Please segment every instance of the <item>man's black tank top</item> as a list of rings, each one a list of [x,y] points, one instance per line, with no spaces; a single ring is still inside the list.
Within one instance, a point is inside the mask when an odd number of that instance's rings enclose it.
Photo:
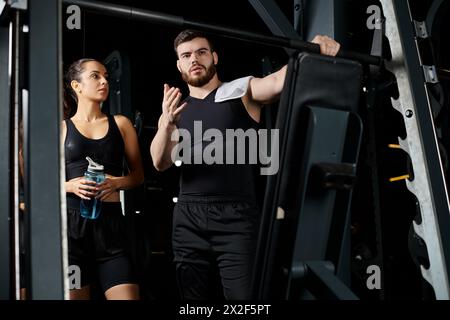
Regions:
[[[122,176],[123,172],[124,150],[124,144],[122,136],[114,118],[112,115],[107,115],[108,121],[108,129],[107,133],[103,138],[97,139],[90,139],[82,135],[77,129],[71,119],[65,119],[67,130],[64,146],[65,148],[65,158],[66,182],[77,177],[83,176],[88,166],[88,162],[85,157],[88,156],[98,163],[104,165],[104,173],[114,176]]]
[[[249,164],[248,157],[248,143],[245,144],[245,149],[247,155],[245,164],[236,164],[236,155],[237,157],[236,142],[234,149],[234,164],[226,164],[226,151],[223,147],[223,164],[206,164],[202,158],[202,164],[194,164],[194,145],[196,142],[194,136],[194,121],[201,121],[202,129],[201,135],[208,129],[218,129],[221,133],[224,139],[225,146],[226,129],[241,129],[246,132],[249,129],[254,129],[256,133],[258,128],[258,123],[251,118],[242,102],[241,98],[216,103],[214,100],[217,89],[214,89],[208,96],[203,99],[198,99],[190,96],[186,99],[187,105],[181,114],[180,119],[177,125],[179,129],[185,129],[189,131],[191,138],[191,163],[187,164],[183,163],[181,167],[180,186],[180,195],[196,195],[233,196],[254,198],[255,194],[254,175],[255,165]],[[202,140],[201,151],[212,142]]]

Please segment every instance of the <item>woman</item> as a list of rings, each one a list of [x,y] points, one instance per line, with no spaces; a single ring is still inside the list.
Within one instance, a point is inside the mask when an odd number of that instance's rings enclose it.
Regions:
[[[107,299],[117,299],[130,300],[139,299],[139,289],[134,280],[129,256],[126,249],[125,229],[118,190],[130,189],[142,183],[144,178],[138,141],[134,127],[128,118],[120,115],[113,116],[104,114],[101,109],[101,103],[107,99],[109,90],[107,70],[101,63],[93,59],[82,59],[72,63],[65,76],[65,120],[62,125],[63,136],[65,140],[66,183],[68,218],[69,264],[79,266],[81,273],[81,287],[70,291],[70,299],[90,299],[90,287],[94,275],[98,276],[100,286]],[[90,200],[94,197],[102,201],[100,216],[94,220],[84,218],[80,216],[80,199]],[[97,185],[83,177],[88,165],[87,156],[104,166],[106,180]],[[122,176],[124,157],[126,160],[129,175]]]

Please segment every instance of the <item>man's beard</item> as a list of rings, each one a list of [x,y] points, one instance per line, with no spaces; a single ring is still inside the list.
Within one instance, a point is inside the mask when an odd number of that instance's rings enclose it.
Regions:
[[[198,65],[205,68],[206,69],[206,73],[202,76],[198,77],[193,77],[189,76],[189,73],[183,72],[182,73],[182,77],[185,82],[194,87],[201,87],[208,83],[214,76],[216,73],[216,69],[214,64],[212,64],[207,68],[202,65]]]

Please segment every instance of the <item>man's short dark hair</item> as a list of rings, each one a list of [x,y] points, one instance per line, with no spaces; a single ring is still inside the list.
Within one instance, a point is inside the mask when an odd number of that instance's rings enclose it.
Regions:
[[[206,39],[210,47],[212,53],[214,50],[212,43],[208,37],[204,34],[198,31],[189,29],[186,29],[178,34],[176,38],[174,40],[174,50],[178,57],[177,51],[177,47],[181,44],[192,40],[196,38],[202,38]]]

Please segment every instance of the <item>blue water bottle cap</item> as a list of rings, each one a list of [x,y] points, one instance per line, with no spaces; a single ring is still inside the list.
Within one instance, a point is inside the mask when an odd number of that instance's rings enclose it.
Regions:
[[[89,157],[87,156],[86,158],[89,163],[88,167],[88,171],[100,173],[101,172],[103,172],[104,168],[104,166],[99,164],[94,161]]]

